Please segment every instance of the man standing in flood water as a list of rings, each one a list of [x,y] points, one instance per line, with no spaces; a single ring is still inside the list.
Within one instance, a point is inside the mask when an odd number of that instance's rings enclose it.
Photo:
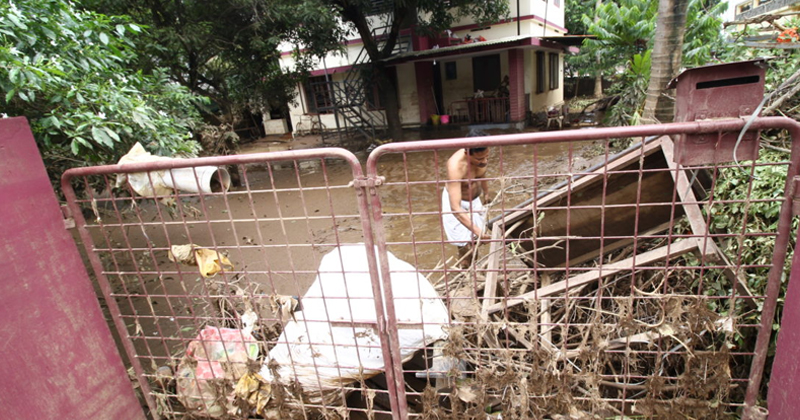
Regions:
[[[442,194],[442,219],[445,232],[449,241],[458,247],[458,256],[461,268],[469,268],[473,261],[472,252],[475,242],[479,238],[489,240],[490,236],[485,232],[485,210],[482,202],[488,202],[489,196],[488,184],[485,178],[488,162],[489,150],[485,147],[474,147],[467,149],[459,149],[449,159],[447,165],[448,180]],[[472,130],[466,137],[486,136],[487,134],[479,130]]]

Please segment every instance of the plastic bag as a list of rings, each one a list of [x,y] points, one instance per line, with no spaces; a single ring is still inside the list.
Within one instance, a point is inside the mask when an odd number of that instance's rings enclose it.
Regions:
[[[186,354],[179,366],[176,381],[178,398],[189,412],[216,418],[223,416],[232,408],[233,392],[230,386],[246,374],[248,361],[257,359],[258,353],[258,344],[250,332],[243,330],[206,326],[187,347]]]
[[[322,258],[315,281],[301,299],[302,310],[294,314],[295,318],[287,323],[274,348],[269,352],[259,373],[268,382],[276,380],[286,385],[298,382],[303,389],[305,402],[317,403],[330,397],[335,398],[340,395],[342,385],[381,373],[385,367],[380,337],[376,329],[362,324],[377,323],[377,319],[365,245],[339,246]],[[404,361],[410,359],[416,351],[430,343],[448,337],[444,327],[449,323],[449,313],[430,282],[411,265],[389,253],[388,258],[397,322],[408,325],[398,330],[401,357]],[[277,378],[269,367],[270,361],[278,362]]]

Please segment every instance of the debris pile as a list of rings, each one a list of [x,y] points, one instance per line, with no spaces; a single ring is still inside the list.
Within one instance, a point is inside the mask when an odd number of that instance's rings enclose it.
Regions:
[[[448,297],[449,308],[459,327],[452,330],[444,352],[468,363],[467,379],[450,382],[447,404],[441,404],[441,392],[422,391],[425,415],[433,418],[523,418],[578,419],[644,417],[673,418],[676,411],[690,418],[723,418],[736,409],[730,405],[732,392],[743,396],[744,386],[733,380],[731,349],[736,347],[736,320],[734,316],[736,298],[712,299],[702,292],[708,281],[733,285],[746,298],[747,288],[710,236],[695,194],[704,194],[699,180],[689,180],[683,171],[672,171],[672,141],[659,138],[620,155],[582,177],[573,179],[522,205],[493,222],[489,251],[471,271],[433,281],[438,291]]]

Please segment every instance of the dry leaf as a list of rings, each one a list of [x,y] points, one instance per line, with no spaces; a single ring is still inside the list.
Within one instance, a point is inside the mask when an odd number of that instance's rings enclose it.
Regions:
[[[189,265],[197,265],[202,276],[206,278],[213,277],[224,268],[227,269],[233,269],[233,265],[229,259],[224,255],[210,249],[202,248],[195,244],[188,244],[186,245],[173,245],[170,250],[168,256],[170,260]]]
[[[233,265],[227,257],[215,251],[203,248],[196,248],[194,252],[201,275],[206,278],[213,277],[225,267],[227,269],[233,269]]]
[[[271,308],[273,312],[280,315],[280,319],[285,320],[291,319],[295,321],[294,313],[298,306],[299,302],[295,297],[283,295],[271,295],[269,300]]]
[[[194,254],[192,251],[196,248],[198,248],[198,246],[194,244],[189,244],[185,245],[173,245],[170,250],[168,254],[170,261],[175,261],[183,264],[192,265],[196,265],[196,259]]]
[[[258,373],[247,373],[240,378],[234,389],[234,395],[238,398],[247,401],[250,406],[255,408],[257,414],[262,415],[265,407],[269,402],[272,396],[271,385],[264,380]]]

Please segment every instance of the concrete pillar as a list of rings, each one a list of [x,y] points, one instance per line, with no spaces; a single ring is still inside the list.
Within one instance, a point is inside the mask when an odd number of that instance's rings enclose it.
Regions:
[[[436,109],[433,96],[433,66],[431,62],[416,62],[414,65],[416,78],[418,102],[420,115],[420,123],[424,124],[427,122],[429,115],[436,113]]]
[[[510,114],[510,121],[515,122],[524,121],[526,117],[526,113],[524,83],[525,77],[524,50],[513,49],[508,51],[509,70]]]

